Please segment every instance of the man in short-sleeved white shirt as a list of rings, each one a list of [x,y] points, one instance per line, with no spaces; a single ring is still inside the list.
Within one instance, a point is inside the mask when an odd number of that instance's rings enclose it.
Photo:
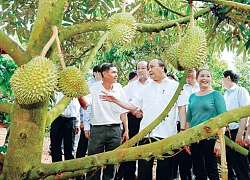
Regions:
[[[140,131],[142,130],[156,119],[162,112],[166,107],[171,100],[178,86],[178,82],[170,80],[166,76],[167,71],[165,66],[161,59],[153,59],[149,64],[149,73],[150,77],[153,81],[143,88],[141,92],[139,93],[137,98],[133,99],[130,103],[122,101],[114,97],[107,94],[100,96],[100,98],[106,101],[114,102],[124,108],[128,109],[132,111],[137,109],[139,107],[142,109],[143,115],[140,126]],[[164,138],[168,137],[177,133],[176,124],[177,113],[175,112],[177,107],[179,111],[179,116],[181,124],[181,128],[184,129],[186,121],[186,105],[188,104],[188,100],[185,93],[181,93],[177,101],[169,113],[169,116],[164,119],[161,123],[152,130],[152,132],[139,142],[139,145],[147,144],[158,140]],[[163,160],[157,159],[156,178],[160,180],[173,179],[173,157],[169,156]],[[153,158],[148,161],[144,160],[138,160],[138,180],[152,180],[152,170],[153,166],[154,158]]]
[[[83,97],[78,99],[82,107],[86,109],[88,105],[92,105],[91,111],[90,126],[91,124],[88,146],[88,155],[92,155],[113,150],[120,145],[122,140],[121,137],[120,124],[123,123],[124,130],[123,137],[124,140],[128,140],[127,114],[127,111],[116,104],[115,103],[102,101],[98,96],[104,92],[108,93],[122,100],[127,102],[127,99],[124,91],[120,84],[116,83],[118,78],[117,69],[113,64],[109,63],[105,63],[101,65],[102,83],[97,83],[91,87],[90,91],[91,93]],[[100,169],[87,173],[86,179],[90,180],[93,179],[114,179],[115,171],[115,165],[108,165],[103,169],[102,178],[101,177],[101,169]]]

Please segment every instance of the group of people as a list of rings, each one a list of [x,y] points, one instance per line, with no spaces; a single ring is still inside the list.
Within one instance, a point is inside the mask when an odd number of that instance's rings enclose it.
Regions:
[[[117,68],[112,63],[104,63],[98,67],[99,81],[89,85],[91,94],[77,99],[74,97],[71,103],[79,104],[71,107],[70,103],[62,114],[51,124],[51,152],[53,162],[62,161],[61,145],[64,138],[64,152],[65,160],[74,158],[74,139],[80,128],[81,133],[76,154],[81,153],[75,157],[84,157],[87,149],[89,155],[100,153],[113,150],[145,128],[155,120],[162,112],[171,100],[179,84],[176,76],[168,74],[164,62],[160,59],[154,59],[149,62],[145,61],[138,61],[136,68],[136,72],[131,72],[129,77],[130,81],[124,88],[117,82],[118,76]],[[226,91],[223,97],[221,92],[212,89],[212,76],[210,71],[206,69],[190,69],[184,87],[176,102],[165,119],[140,141],[136,145],[142,145],[155,142],[191,128],[229,110],[250,104],[249,92],[244,88],[238,86],[239,76],[236,72],[229,70],[224,72],[221,82]],[[121,163],[118,171],[115,165],[108,165],[104,168],[89,172],[86,176],[79,177],[79,179],[96,180],[118,179],[133,180],[137,178],[140,180],[152,180],[153,176],[152,171],[155,161],[157,161],[156,172],[156,179],[161,180],[172,180],[177,178],[177,169],[179,169],[181,179],[185,179],[208,180],[219,180],[218,161],[220,154],[220,144],[219,139],[215,136],[211,136],[210,138],[194,143],[187,147],[175,156],[164,154],[169,158],[159,159],[152,158],[148,161],[144,160],[138,160],[138,171],[136,174],[136,161]],[[241,154],[227,147],[226,151],[228,168],[228,175],[229,179],[250,180],[249,167],[248,158]],[[226,136],[241,146],[250,146],[250,130],[246,137],[244,133],[248,125],[248,117],[229,124],[228,128],[222,128]],[[61,128],[68,128],[68,134],[67,132]]]

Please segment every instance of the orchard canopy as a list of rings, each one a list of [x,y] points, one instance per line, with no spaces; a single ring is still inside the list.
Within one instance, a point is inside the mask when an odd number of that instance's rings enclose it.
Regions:
[[[35,58],[39,56],[45,57],[53,62],[51,66],[56,66],[59,72],[67,67],[75,66],[87,78],[87,73],[92,66],[104,62],[114,63],[118,67],[120,82],[124,85],[129,70],[134,68],[137,61],[143,59],[150,60],[156,57],[160,57],[164,60],[171,56],[165,51],[184,38],[191,24],[190,17],[194,17],[194,26],[200,27],[204,32],[206,45],[204,66],[213,70],[220,75],[227,67],[226,62],[219,62],[214,60],[224,50],[229,51],[241,56],[241,69],[249,72],[248,68],[250,39],[249,23],[250,19],[250,2],[246,0],[236,1],[214,0],[192,1],[174,0],[170,1],[166,0],[136,0],[127,2],[119,0],[26,0],[20,1],[2,0],[0,6],[0,53],[5,54],[16,63],[18,67],[16,71],[21,71]],[[55,118],[59,116],[73,97],[65,97],[51,109],[48,108],[50,96],[56,88],[47,88],[46,84],[35,84],[32,71],[25,77],[27,84],[31,83],[30,86],[45,87],[46,92],[34,94],[40,96],[37,101],[26,103],[26,95],[23,103],[17,97],[21,97],[26,83],[15,85],[15,88],[21,90],[14,94],[12,92],[14,86],[5,89],[11,97],[6,101],[0,101],[0,113],[9,114],[11,123],[8,148],[4,158],[3,169],[0,179],[68,179],[109,164],[116,164],[120,162],[138,159],[148,159],[153,156],[160,157],[166,152],[170,153],[174,150],[216,134],[220,128],[231,122],[250,115],[249,106],[227,112],[196,127],[160,141],[142,147],[130,147],[161,122],[168,113],[179,94],[184,83],[187,70],[185,70],[182,76],[179,88],[172,100],[165,110],[150,126],[129,141],[113,151],[68,161],[48,164],[41,164],[42,148],[45,130]],[[130,15],[129,21],[119,24],[120,20],[112,22],[110,18],[119,13],[126,13]],[[56,73],[43,76],[46,80],[56,78]],[[10,79],[9,74],[2,74],[1,81]],[[167,61],[168,70],[178,71]],[[0,96],[4,99],[3,90],[1,83]],[[187,49],[194,44],[186,44]],[[192,48],[188,52],[193,53]],[[20,78],[24,77],[21,73]]]

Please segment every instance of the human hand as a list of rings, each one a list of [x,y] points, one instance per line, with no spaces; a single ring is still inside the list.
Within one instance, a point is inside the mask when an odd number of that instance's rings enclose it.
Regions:
[[[247,133],[244,139],[244,144],[246,147],[250,147],[250,135],[248,134]]]
[[[103,95],[99,95],[99,98],[103,101],[115,102],[117,100],[112,94],[102,91],[100,91],[104,94]]]
[[[84,123],[82,121],[80,124],[80,129],[83,130],[84,130]]]
[[[89,139],[90,135],[90,130],[85,130],[84,133],[86,138]]]
[[[77,125],[75,128],[75,135],[78,134],[79,130],[79,127]]]
[[[129,140],[129,138],[128,131],[124,131],[123,135],[122,136],[122,143],[123,143]]]
[[[238,132],[236,136],[235,142],[239,145],[242,146],[244,146],[244,140],[243,133]]]
[[[138,118],[142,118],[143,116],[143,111],[141,109],[137,108],[136,110],[130,112],[132,113],[132,114]]]
[[[184,146],[185,151],[190,155],[191,155],[190,146]]]
[[[220,145],[220,141],[217,139],[214,146],[214,152],[216,157],[219,157],[221,153]]]

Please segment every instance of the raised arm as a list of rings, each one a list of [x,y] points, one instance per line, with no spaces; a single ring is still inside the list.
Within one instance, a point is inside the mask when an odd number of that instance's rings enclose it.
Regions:
[[[79,98],[78,99],[78,100],[82,108],[85,110],[87,109],[88,105],[87,101],[85,97],[81,97]]]
[[[122,101],[114,97],[113,95],[102,91],[103,95],[99,95],[100,99],[104,100],[102,101],[107,101],[116,103],[118,105],[123,108],[131,111],[134,111],[138,108],[132,104],[128,102]]]

